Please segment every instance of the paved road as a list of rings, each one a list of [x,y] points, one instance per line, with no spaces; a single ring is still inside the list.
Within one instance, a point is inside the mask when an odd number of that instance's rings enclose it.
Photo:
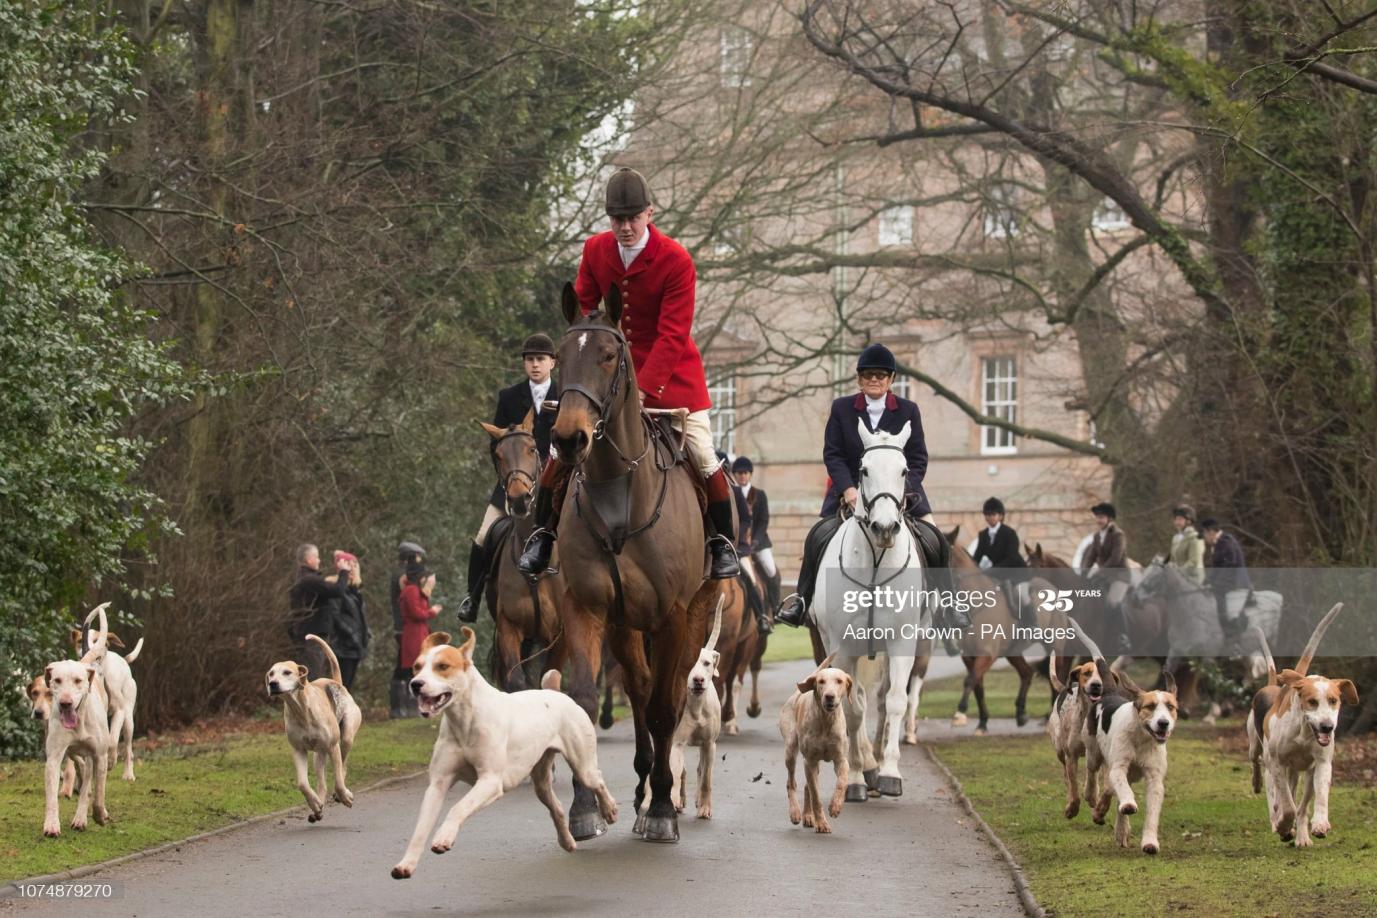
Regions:
[[[631,834],[630,804],[634,780],[629,723],[601,735],[599,761],[624,815],[608,834],[568,854],[558,848],[547,813],[525,786],[468,821],[453,852],[423,855],[415,879],[394,882],[388,873],[402,853],[415,821],[424,779],[357,796],[352,811],[332,804],[319,825],[309,825],[301,814],[231,832],[85,878],[118,880],[124,889],[121,900],[82,903],[83,917],[113,915],[166,918],[226,916],[420,915],[537,915],[660,916],[835,914],[1017,916],[1023,914],[1007,868],[954,802],[943,779],[916,748],[904,747],[904,797],[848,805],[827,837],[789,825],[781,747],[774,716],[794,681],[812,668],[799,662],[767,668],[762,689],[768,705],[761,719],[743,721],[741,736],[723,738],[714,772],[714,818],[707,822],[681,816],[681,841],[676,847],[645,843]],[[72,915],[72,902],[0,902],[4,914]],[[570,800],[567,768],[560,762],[561,800]]]

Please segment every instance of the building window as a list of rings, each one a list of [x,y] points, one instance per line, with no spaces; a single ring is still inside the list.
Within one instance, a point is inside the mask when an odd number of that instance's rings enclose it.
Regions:
[[[751,236],[749,227],[743,223],[735,223],[722,228],[713,243],[713,251],[715,255],[721,257],[744,254],[750,247]]]
[[[747,87],[751,84],[750,67],[753,49],[753,38],[750,32],[740,26],[729,26],[722,29],[720,41],[720,83],[722,87],[734,89]]]
[[[886,208],[880,212],[878,222],[878,243],[880,247],[907,246],[913,244],[914,209],[910,204]]]
[[[1130,222],[1121,207],[1111,198],[1105,196],[1097,206],[1092,217],[1092,224],[1097,230],[1106,231],[1115,231],[1125,229],[1130,226]]]
[[[713,441],[716,448],[734,455],[734,439],[736,420],[736,381],[734,375],[728,374],[709,380],[708,389],[711,406],[709,417]]]
[[[1001,184],[992,187],[988,198],[985,202],[983,225],[985,236],[989,239],[1002,239],[1014,237],[1018,232],[1018,218],[1015,206],[1015,196],[1013,186]]]
[[[898,397],[911,400],[911,379],[907,376],[903,374],[896,374],[891,385],[891,392]]]
[[[982,359],[982,377],[981,410],[984,415],[1012,423],[1017,422],[1017,382],[1015,357],[987,357]],[[1012,454],[1018,451],[1013,432],[1001,427],[981,426],[981,453],[985,455]]]

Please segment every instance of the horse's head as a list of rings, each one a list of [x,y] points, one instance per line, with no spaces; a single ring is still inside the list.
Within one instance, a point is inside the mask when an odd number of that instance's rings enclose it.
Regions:
[[[867,430],[863,420],[857,419],[859,433],[864,448],[860,465],[859,496],[856,515],[869,530],[874,543],[881,548],[892,548],[902,522],[902,507],[908,470],[904,447],[909,438],[911,424],[907,422],[898,434],[889,434],[882,431],[872,433]]]
[[[626,340],[619,327],[622,308],[618,287],[610,287],[604,299],[604,311],[583,317],[572,284],[565,284],[561,309],[570,326],[559,346],[557,364],[560,369],[560,407],[552,429],[552,441],[565,461],[580,463],[586,460],[595,439],[626,397],[636,398],[634,372]]]
[[[1162,591],[1166,584],[1167,566],[1159,554],[1143,569],[1140,578],[1131,586],[1130,595],[1133,600],[1141,602]]]
[[[540,470],[540,458],[533,432],[535,409],[529,411],[521,423],[504,429],[485,423],[480,424],[495,442],[493,456],[500,485],[504,492],[509,516],[524,517],[530,513],[533,493]]]

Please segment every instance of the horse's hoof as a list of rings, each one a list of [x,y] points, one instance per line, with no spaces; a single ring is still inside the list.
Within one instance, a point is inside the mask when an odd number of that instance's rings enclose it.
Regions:
[[[1016,716],[1016,725],[1020,727],[1025,726],[1028,721],[1027,713],[1019,712]]]
[[[614,726],[615,720],[611,712],[609,711],[604,711],[601,715],[599,721],[600,728],[609,729]]]
[[[863,776],[865,784],[868,790],[875,790],[878,786],[877,782],[879,778],[878,768],[863,770]]]
[[[988,730],[986,725],[978,725],[974,732],[975,735],[980,736],[984,736],[988,734]]]
[[[757,718],[760,714],[762,709],[760,705],[753,703],[748,706],[747,711],[748,716],[752,718]]]
[[[911,732],[905,734],[901,742],[906,745],[918,745],[918,738],[916,732]]]
[[[967,716],[963,713],[958,713],[952,716],[951,726],[956,727],[965,727],[968,723]]]
[[[607,824],[596,810],[589,813],[584,813],[571,816],[569,824],[570,832],[575,840],[581,841],[598,837],[607,832]]]
[[[677,843],[679,839],[677,816],[666,816],[662,817],[646,816],[645,821],[643,839],[650,842],[667,843]]]
[[[881,775],[878,777],[877,788],[881,796],[898,797],[902,795],[902,781],[901,777]]]
[[[845,802],[858,803],[866,802],[868,795],[866,786],[861,784],[849,784],[846,789],[845,798]]]

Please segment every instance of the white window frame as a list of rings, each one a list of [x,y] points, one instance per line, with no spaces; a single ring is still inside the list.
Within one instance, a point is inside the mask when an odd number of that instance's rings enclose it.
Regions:
[[[1129,228],[1131,224],[1123,210],[1113,199],[1106,196],[1097,204],[1092,217],[1092,226],[1098,230],[1108,232],[1123,230]]]
[[[723,373],[708,380],[708,392],[711,403],[709,414],[709,422],[715,447],[731,455],[735,455],[736,401],[736,377],[734,373]]]
[[[891,384],[890,391],[897,397],[912,400],[911,390],[912,388],[912,379],[903,373],[896,374]]]
[[[984,208],[983,229],[986,238],[994,240],[1016,237],[1019,231],[1014,188],[1007,184],[997,184],[992,187]]]
[[[982,415],[996,417],[1011,423],[1017,423],[1017,358],[1012,355],[993,355],[981,357],[980,403]],[[1004,428],[982,424],[980,431],[980,455],[1012,455],[1018,453],[1017,439],[1013,433]]]
[[[880,247],[912,246],[914,236],[914,209],[912,205],[897,205],[881,210],[878,215],[877,226],[877,242]]]
[[[754,48],[754,38],[750,31],[740,26],[728,25],[721,28],[719,51],[719,78],[721,87],[729,89],[748,88],[751,84],[750,66]]]

